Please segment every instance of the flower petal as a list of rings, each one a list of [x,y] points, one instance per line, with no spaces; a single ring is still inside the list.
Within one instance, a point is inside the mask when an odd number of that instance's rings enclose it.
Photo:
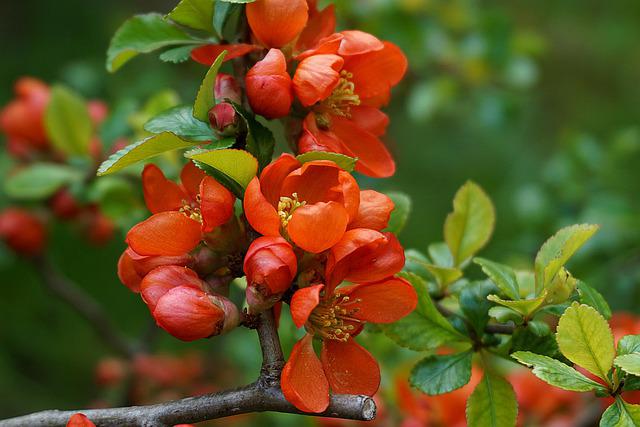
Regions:
[[[255,64],[248,72],[245,79],[246,93],[251,107],[255,113],[270,119],[280,118],[288,114],[293,101],[292,81],[290,76],[287,71],[287,65],[285,56],[279,49],[271,49],[263,59]]]
[[[167,211],[175,211],[180,209],[189,197],[177,183],[167,179],[161,170],[155,164],[147,164],[142,173],[142,182],[145,202],[150,212],[157,213]]]
[[[207,176],[201,181],[200,188],[200,206],[203,222],[202,227],[202,231],[206,233],[210,232],[217,227],[227,222],[232,216],[234,212],[234,208],[235,198],[230,191],[212,177]]]
[[[186,266],[191,265],[194,259],[191,255],[187,253],[175,256],[145,256],[137,253],[129,247],[125,250],[126,256],[132,260],[133,267],[138,275],[142,278],[152,270],[158,267],[167,265]]]
[[[364,190],[360,192],[360,201],[358,213],[355,219],[350,222],[349,228],[366,228],[380,231],[387,227],[391,213],[394,208],[394,202],[386,195],[373,190]]]
[[[262,235],[271,236],[280,236],[280,218],[276,210],[267,200],[263,194],[260,187],[260,182],[258,178],[254,177],[248,186],[245,192],[244,203],[244,211],[247,219],[251,226]]]
[[[193,162],[189,161],[184,166],[181,171],[180,178],[182,185],[193,201],[196,199],[199,194],[201,181],[205,178],[206,175],[204,171],[198,168]]]
[[[84,415],[85,414],[78,413],[71,416],[66,425],[66,427],[95,427],[97,426]]]
[[[371,354],[352,339],[345,342],[333,340],[324,340],[321,353],[322,364],[333,393],[340,394],[352,394],[373,396],[378,390],[380,383],[380,370],[378,364]]]
[[[246,5],[246,14],[249,25],[256,38],[266,46],[272,48],[279,48],[285,46],[295,38],[303,29],[307,23],[308,17],[308,6],[306,0],[259,0]]]
[[[144,278],[140,286],[142,298],[152,312],[154,311],[159,299],[171,289],[180,286],[188,286],[203,290],[203,282],[194,271],[186,267],[174,266],[161,266],[148,273]]]
[[[298,61],[301,61],[307,58],[315,55],[326,54],[337,54],[339,48],[341,43],[344,36],[339,33],[335,33],[323,38],[319,40],[317,44],[312,48],[306,50],[297,55],[294,59]]]
[[[191,58],[197,62],[204,65],[211,66],[223,51],[227,51],[224,61],[228,61],[262,48],[260,46],[251,44],[212,44],[196,48],[191,53]]]
[[[329,385],[321,363],[313,349],[312,343],[313,337],[308,334],[295,344],[290,356],[282,371],[281,380],[281,387],[284,395],[287,400],[299,409],[306,412],[319,413],[323,412],[329,406]]]
[[[302,60],[299,64],[293,79],[293,85],[294,91],[303,106],[307,107],[312,105],[329,97],[338,84],[340,79],[340,71],[345,61],[340,56],[331,54],[320,54],[311,56]]]
[[[296,49],[298,51],[305,50],[317,45],[320,40],[334,33],[336,25],[335,5],[329,5],[326,8],[319,12],[310,8],[309,19],[304,29],[297,40]]]
[[[389,117],[377,108],[366,106],[355,106],[351,108],[351,120],[357,124],[360,128],[377,136],[381,136],[385,134],[389,121]]]
[[[344,293],[350,297],[350,301],[354,301],[350,307],[356,310],[352,317],[365,321],[376,323],[391,323],[401,319],[410,313],[415,309],[417,302],[417,295],[412,285],[402,278],[390,278],[379,282],[355,285],[347,289],[346,292],[341,289],[341,294]]]
[[[312,312],[318,305],[320,301],[320,293],[324,286],[323,284],[316,285],[302,288],[295,292],[290,303],[292,319],[298,328],[303,327]]]
[[[344,37],[339,49],[338,54],[342,56],[348,56],[359,55],[371,52],[380,51],[384,48],[384,43],[374,36],[365,32],[357,30],[349,30],[340,32]]]
[[[127,252],[126,249],[120,257],[118,261],[117,268],[117,273],[120,280],[123,284],[129,288],[132,292],[139,293],[140,291],[140,286],[143,276],[137,273],[134,266],[134,262]]]
[[[262,172],[260,176],[260,186],[262,193],[264,196],[273,207],[277,206],[281,195],[281,189],[284,179],[292,172],[301,166],[300,162],[295,157],[288,153],[284,153],[277,159],[266,167]]]
[[[287,229],[288,234],[296,245],[308,252],[315,253],[319,253],[330,248],[338,242],[343,236],[347,226],[349,219],[348,213],[344,207],[338,203],[334,202],[323,203],[323,202],[310,205],[306,205],[295,210],[288,224]]]
[[[201,242],[201,224],[187,217],[183,213],[171,211],[172,212],[162,212],[154,215],[133,227],[127,234],[126,242],[138,254],[147,256],[156,255],[179,256],[191,251]]]

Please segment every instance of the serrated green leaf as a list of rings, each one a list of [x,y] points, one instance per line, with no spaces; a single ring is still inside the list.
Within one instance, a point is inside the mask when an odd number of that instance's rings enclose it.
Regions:
[[[423,279],[413,273],[402,273],[401,275],[412,283],[418,295],[418,306],[413,312],[399,321],[391,324],[380,325],[384,333],[399,345],[417,351],[433,350],[445,343],[460,342],[467,342],[468,338],[456,330],[438,310],[429,295],[427,285]]]
[[[299,162],[304,164],[311,161],[322,160],[327,160],[331,161],[335,163],[341,168],[351,173],[354,169],[358,159],[344,155],[339,153],[316,151],[312,151],[302,154],[301,154],[296,157]]]
[[[600,423],[600,427],[640,427],[640,405],[634,405],[623,401],[621,397],[617,397],[615,402],[603,413]]]
[[[160,54],[159,58],[164,62],[175,63],[173,64],[181,63],[186,61],[190,58],[192,50],[194,49],[194,46],[181,46],[174,48],[170,49]]]
[[[474,258],[474,263],[480,265],[483,271],[502,292],[506,296],[512,300],[520,300],[520,291],[515,272],[508,266],[485,259],[481,258]]]
[[[536,290],[539,292],[549,284],[550,284],[558,272],[575,253],[575,252],[587,242],[599,228],[597,225],[581,224],[583,225],[575,225],[563,228],[545,242],[539,251],[536,256],[535,263]]]
[[[21,200],[40,200],[51,196],[57,191],[63,187],[75,182],[81,181],[84,176],[82,172],[67,165],[48,163],[36,163],[22,169],[5,179],[4,184],[5,191],[9,197]]]
[[[237,104],[233,104],[234,108],[239,115],[243,119],[247,129],[246,144],[246,150],[252,154],[259,161],[259,170],[261,170],[271,162],[275,146],[275,139],[272,132],[266,127],[256,120],[254,115],[246,111]]]
[[[486,326],[490,318],[488,312],[492,304],[486,299],[490,293],[495,291],[494,285],[488,281],[483,282],[472,282],[461,291],[459,297],[460,308],[476,332],[477,336],[482,336]]]
[[[167,15],[167,17],[177,23],[193,29],[209,32],[213,32],[214,0],[181,0],[177,6]]]
[[[124,23],[117,31],[113,37],[107,52],[107,71],[114,72],[140,53],[148,53],[166,47],[187,44],[201,44],[205,41],[194,39],[179,28],[166,21],[162,15],[154,13],[135,16]]]
[[[230,149],[221,149],[219,150],[210,150],[203,152],[191,154],[187,153],[187,157],[191,159],[207,165],[219,171],[232,179],[239,184],[245,189],[251,180],[256,176],[258,169],[258,162],[251,154],[244,150]]]
[[[527,351],[546,356],[570,363],[560,352],[555,337],[555,335],[551,334],[544,336],[538,336],[529,328],[517,327],[512,336],[511,347],[511,351],[515,352],[520,351]]]
[[[557,325],[556,339],[562,354],[574,363],[584,368],[595,375],[608,382],[609,380],[607,374],[612,366],[615,355],[614,340],[610,327],[604,317],[592,307],[575,303],[564,312]]]
[[[454,267],[453,262],[453,257],[449,248],[445,242],[436,242],[438,243],[433,243],[428,246],[428,252],[434,264],[443,267]]]
[[[87,155],[93,132],[93,126],[86,103],[82,98],[71,90],[63,86],[55,85],[51,91],[51,97],[46,109],[44,121],[47,134],[55,148],[68,155]]]
[[[209,123],[208,112],[215,104],[214,88],[217,74],[227,54],[227,51],[223,51],[216,59],[211,66],[205,76],[202,82],[196,97],[193,108],[193,114],[195,118],[203,122]]]
[[[188,106],[178,106],[170,109],[161,113],[145,123],[144,128],[147,132],[155,133],[170,132],[187,141],[191,141],[200,142],[214,140],[215,136],[208,124],[194,118],[192,112],[192,107]]]
[[[453,256],[455,266],[459,266],[487,244],[492,234],[495,221],[495,209],[490,199],[478,185],[470,181],[462,186],[456,194],[453,202],[454,210],[446,218],[444,229],[445,240],[448,245]]]
[[[446,288],[447,286],[461,278],[463,274],[462,270],[456,268],[452,268],[442,267],[435,265],[426,263],[425,266],[427,269],[434,277],[441,288]]]
[[[598,390],[607,391],[602,385],[588,378],[573,368],[553,358],[529,352],[518,351],[512,354],[511,356],[526,366],[533,368],[532,373],[540,379],[553,386],[561,388],[565,390],[580,392],[585,392]]]
[[[403,271],[416,274],[417,275],[424,279],[425,278],[430,277],[430,274],[426,268],[426,264],[428,264],[429,260],[424,254],[419,251],[415,249],[405,249],[405,257],[406,261],[404,266]]]
[[[509,308],[515,311],[525,317],[529,317],[541,306],[544,301],[546,297],[546,293],[542,293],[544,294],[534,299],[516,300],[518,301],[505,300],[496,295],[489,295],[487,298],[488,300]]]
[[[427,394],[432,395],[437,395],[450,392],[463,386],[469,382],[471,377],[471,369],[473,352],[469,351],[448,355],[433,355],[427,357],[414,366],[409,377],[410,384],[414,387]]]
[[[409,218],[412,208],[412,203],[411,199],[407,194],[400,192],[387,192],[386,195],[394,202],[394,209],[391,214],[389,222],[386,231],[398,234],[403,230]]]
[[[633,353],[640,353],[640,335],[627,335],[622,337],[618,343],[617,350],[618,355],[623,355]]]
[[[607,320],[611,319],[612,313],[610,308],[608,304],[604,298],[599,292],[582,281],[578,281],[577,285],[577,289],[580,297],[580,302],[584,304],[588,305],[594,308],[604,316]]]
[[[488,372],[486,372],[482,380],[476,387],[474,391],[468,399],[466,409],[467,423],[469,427],[513,427],[516,423],[518,408],[515,394],[511,385],[506,380],[499,376]]]
[[[521,324],[523,321],[523,316],[519,313],[507,307],[501,306],[494,306],[489,309],[488,313],[490,317],[495,318],[498,322],[502,323],[506,323],[510,321],[514,322],[516,324]]]
[[[621,369],[627,373],[633,375],[640,376],[640,353],[631,353],[618,356],[614,359],[614,364]]]
[[[175,150],[193,147],[198,144],[192,142],[186,141],[169,132],[164,132],[134,143],[128,146],[112,155],[100,165],[97,174],[100,176],[110,174],[118,171],[126,167],[142,161],[147,160],[163,153]]]

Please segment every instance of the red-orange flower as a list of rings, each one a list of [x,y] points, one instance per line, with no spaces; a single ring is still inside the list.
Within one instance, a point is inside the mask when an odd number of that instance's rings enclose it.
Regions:
[[[265,46],[271,48],[280,48],[286,45],[295,39],[306,26],[308,18],[308,6],[306,0],[257,0],[246,5],[246,13],[248,22],[254,36]]]
[[[87,418],[84,414],[78,413],[76,414],[75,414],[71,417],[66,425],[66,427],[96,427],[96,425]]]
[[[158,267],[170,265],[181,266],[190,266],[195,259],[189,254],[184,254],[176,256],[145,256],[138,254],[129,247],[123,253],[119,259],[117,267],[117,273],[120,281],[132,291],[138,293],[140,292],[140,284],[143,278],[152,270]]]
[[[252,109],[255,113],[270,119],[280,118],[288,114],[293,101],[292,84],[291,78],[287,72],[287,63],[284,55],[279,49],[271,49],[267,54],[264,59],[255,64],[248,72],[245,80],[247,96]]]
[[[40,254],[43,250],[46,243],[46,228],[42,221],[31,213],[23,209],[15,208],[10,208],[0,213],[0,239],[4,240],[10,248],[20,254],[28,256],[32,256]]]
[[[182,186],[165,178],[161,170],[154,165],[147,165],[142,174],[145,201],[149,209],[153,214],[150,218],[134,226],[127,235],[127,243],[137,253],[144,256],[180,256],[191,251],[199,245],[203,238],[203,234],[210,233],[217,227],[227,222],[233,214],[234,196],[222,185],[189,162],[183,169],[181,175]]]

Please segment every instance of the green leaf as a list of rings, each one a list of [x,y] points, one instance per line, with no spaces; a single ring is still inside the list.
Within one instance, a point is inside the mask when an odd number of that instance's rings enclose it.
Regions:
[[[177,23],[193,29],[209,32],[213,32],[214,0],[181,0],[179,4],[166,16]]]
[[[512,336],[511,351],[515,352],[520,351],[525,351],[534,352],[538,354],[547,356],[551,358],[565,360],[570,363],[560,352],[554,335],[550,334],[545,336],[540,336],[535,333],[529,328],[517,327]]]
[[[140,53],[148,53],[164,47],[187,44],[201,44],[205,42],[193,38],[177,27],[166,21],[161,14],[154,13],[138,15],[126,21],[117,31],[112,39],[107,52],[107,71],[114,72]]]
[[[468,427],[513,427],[516,423],[518,408],[515,394],[512,387],[506,380],[499,376],[488,372],[486,372],[482,380],[477,386],[467,401],[466,412]]]
[[[351,173],[354,169],[358,159],[341,154],[337,153],[329,152],[316,151],[312,151],[302,154],[301,154],[296,157],[299,162],[304,164],[311,161],[322,160],[328,160],[333,162],[343,169]]]
[[[223,39],[227,39],[226,34],[228,29],[230,32],[234,27],[226,28],[238,19],[243,10],[243,6],[241,4],[237,4],[221,1],[217,1],[215,4],[215,8],[213,22],[213,26],[216,33]]]
[[[533,368],[532,372],[535,376],[553,386],[561,388],[565,390],[580,392],[586,392],[598,390],[606,392],[606,389],[600,384],[588,378],[573,368],[553,358],[529,352],[520,351],[512,354],[511,356],[526,366]]]
[[[389,222],[386,231],[398,234],[403,230],[409,218],[412,208],[412,203],[411,199],[407,194],[399,192],[387,192],[386,195],[394,202],[394,209],[391,214]]]
[[[117,220],[131,215],[132,210],[137,206],[142,208],[140,201],[131,184],[125,177],[112,176],[108,176],[95,180],[89,189],[88,197],[91,202],[99,204],[101,211],[111,218]]]
[[[100,165],[97,174],[100,176],[110,174],[118,171],[126,167],[142,161],[147,160],[163,153],[179,149],[194,147],[196,144],[182,139],[170,132],[164,132],[134,143],[128,146],[112,155]]]
[[[469,180],[456,194],[453,202],[454,210],[446,218],[444,229],[445,240],[449,247],[453,256],[455,266],[459,266],[487,244],[493,231],[495,220],[495,212],[494,207],[490,199],[478,185]]]
[[[590,306],[574,303],[564,313],[560,319],[557,327],[556,338],[562,354],[574,363],[584,368],[595,375],[608,382],[609,380],[607,374],[612,366],[615,355],[614,340],[610,327],[602,315]]]
[[[227,53],[227,51],[223,51],[216,59],[209,69],[204,78],[197,94],[193,109],[193,114],[195,118],[205,123],[209,123],[208,112],[215,104],[214,88],[216,77]]]
[[[640,353],[632,353],[628,354],[621,355],[615,358],[614,361],[615,366],[620,368],[627,373],[633,375],[640,376]]]
[[[427,263],[425,266],[427,269],[434,277],[441,288],[446,288],[447,286],[461,278],[463,274],[462,270],[456,268],[452,268],[442,267]]]
[[[521,324],[523,321],[523,316],[519,313],[509,308],[502,306],[492,306],[488,312],[489,316],[495,318],[498,322],[502,323],[506,323],[510,321],[514,322],[516,324]]]
[[[508,266],[485,259],[481,258],[474,258],[474,263],[480,265],[483,271],[502,292],[506,296],[512,300],[520,300],[520,291],[515,272]]]
[[[612,313],[610,308],[608,304],[604,298],[599,292],[582,281],[578,281],[577,288],[579,295],[581,303],[588,305],[594,308],[604,316],[607,320],[611,319]]]
[[[640,427],[640,405],[629,404],[617,396],[615,403],[610,406],[603,414],[600,423],[600,427]]]
[[[67,165],[48,163],[36,163],[22,169],[5,179],[4,185],[5,191],[9,197],[22,200],[40,200],[50,196],[63,187],[82,180],[84,176],[82,172]]]
[[[174,48],[170,49],[160,54],[159,58],[164,62],[168,62],[176,64],[181,63],[186,61],[190,58],[192,50],[194,49],[194,46],[181,46]]]
[[[471,369],[473,352],[469,351],[448,355],[433,355],[427,357],[414,366],[411,372],[409,379],[411,385],[423,392],[430,395],[437,395],[450,392],[463,386],[469,382],[471,377]]]
[[[440,242],[436,243],[429,244],[428,251],[429,255],[435,264],[442,267],[454,267],[453,261],[453,257],[449,248],[445,242]]]
[[[417,275],[410,273],[402,273],[401,275],[412,283],[418,295],[418,306],[413,312],[399,321],[391,324],[380,325],[384,333],[399,345],[417,351],[433,350],[445,343],[460,342],[467,342],[468,338],[456,330],[438,310],[429,295],[426,282]]]
[[[209,166],[231,178],[245,189],[251,180],[256,176],[258,169],[258,162],[251,154],[244,150],[232,149],[222,149],[218,150],[212,150],[190,154],[186,153],[186,157]]]
[[[275,146],[275,139],[272,132],[266,127],[256,120],[254,115],[247,112],[238,105],[233,104],[236,111],[244,121],[247,129],[246,144],[246,150],[250,152],[259,162],[259,170],[261,170],[271,162]]]
[[[78,95],[66,87],[56,85],[52,88],[50,101],[47,106],[44,119],[47,133],[53,145],[59,150],[68,155],[87,155],[89,146],[93,133],[93,125],[88,110],[86,102]]]
[[[502,299],[496,295],[489,295],[487,298],[488,300],[509,308],[515,311],[525,317],[531,316],[534,312],[540,308],[546,297],[546,292],[544,294],[536,298],[523,300],[519,300],[515,301],[507,300]]]
[[[221,0],[219,1],[230,3],[236,3],[241,4],[252,3],[257,0]]]
[[[483,282],[472,282],[461,291],[459,298],[460,307],[465,316],[474,328],[477,335],[481,337],[484,333],[485,328],[490,318],[488,312],[492,304],[486,299],[490,293],[495,291],[494,285],[488,281]]]
[[[156,116],[150,120],[144,125],[144,129],[148,132],[155,133],[170,132],[185,140],[200,142],[214,140],[215,136],[209,125],[193,117],[191,106],[179,106],[168,110]]]
[[[429,260],[424,254],[419,251],[415,249],[405,249],[405,257],[406,261],[404,266],[403,271],[413,273],[422,278],[430,277],[430,274],[426,268],[426,264],[428,264]]]
[[[583,225],[575,225],[563,228],[545,242],[537,254],[535,261],[536,291],[539,292],[552,282],[558,272],[575,253],[578,249],[588,241],[599,228],[597,225],[581,224]]]
[[[618,355],[623,355],[633,353],[640,352],[640,335],[627,335],[622,337],[618,343],[617,351]]]

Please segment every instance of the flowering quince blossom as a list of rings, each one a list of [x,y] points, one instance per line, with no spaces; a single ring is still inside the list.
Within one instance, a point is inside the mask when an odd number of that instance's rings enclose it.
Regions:
[[[30,212],[23,209],[15,208],[9,208],[0,213],[0,239],[4,240],[10,248],[20,254],[28,256],[33,256],[41,254],[46,243],[46,230],[45,226],[41,220]]]
[[[78,413],[76,414],[75,414],[71,417],[66,425],[66,427],[96,427],[96,425],[87,418],[84,414]]]

